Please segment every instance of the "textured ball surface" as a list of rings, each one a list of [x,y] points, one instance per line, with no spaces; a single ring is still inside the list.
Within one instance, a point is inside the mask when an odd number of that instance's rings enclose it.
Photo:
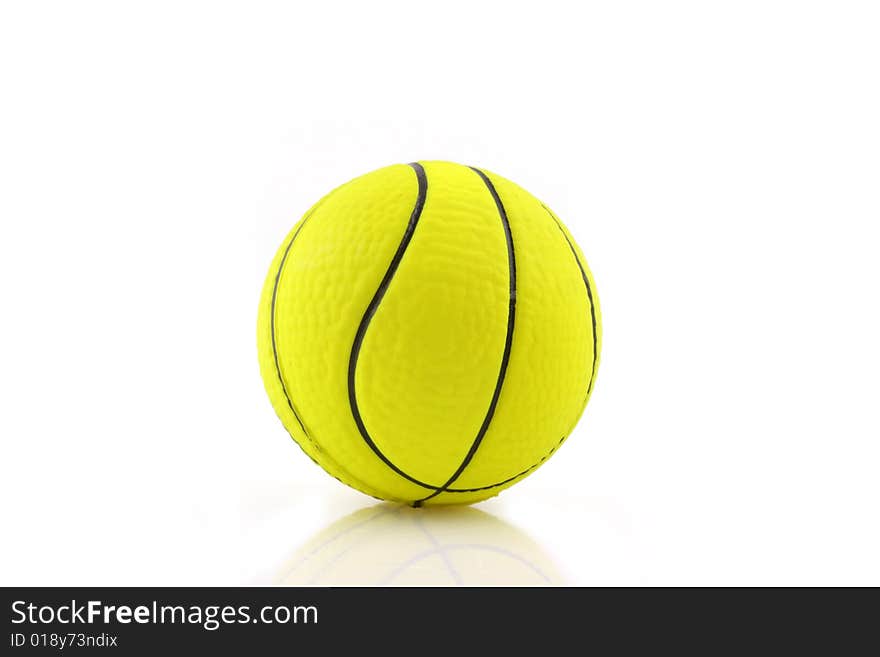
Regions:
[[[528,476],[557,450],[581,416],[593,387],[601,343],[600,315],[595,285],[580,250],[560,220],[538,200],[512,182],[487,171],[446,162],[425,162],[385,167],[342,185],[315,204],[291,231],[273,260],[261,297],[258,325],[258,347],[262,377],[277,415],[303,451],[335,478],[373,497],[416,505],[470,503],[490,497]]]

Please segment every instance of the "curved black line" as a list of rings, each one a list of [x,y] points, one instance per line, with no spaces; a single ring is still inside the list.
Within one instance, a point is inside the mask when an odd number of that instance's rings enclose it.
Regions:
[[[416,506],[440,493],[473,493],[503,486],[530,473],[547,460],[563,442],[564,438],[546,455],[537,462],[520,472],[499,482],[472,488],[452,488],[448,487],[458,478],[474,456],[492,418],[509,358],[513,324],[512,315],[515,305],[515,263],[511,233],[506,213],[494,187],[485,175],[479,170],[473,169],[483,179],[493,196],[502,219],[508,246],[509,263],[511,274],[508,329],[503,362],[489,411],[471,449],[456,474],[448,480],[444,486],[438,486],[421,481],[403,471],[384,455],[369,435],[359,410],[354,383],[357,360],[367,329],[381,302],[407,248],[420,218],[426,200],[427,180],[424,168],[418,163],[409,164],[416,171],[419,187],[417,199],[401,242],[382,280],[361,321],[355,338],[349,363],[348,377],[349,399],[353,416],[363,439],[378,457],[396,473],[413,483],[434,492],[430,496],[412,503]]]
[[[316,205],[303,219],[287,245],[275,274],[270,311],[270,329],[273,358],[277,376],[287,403],[305,436],[313,445],[318,446],[306,428],[291,398],[282,374],[276,339],[276,304],[281,275],[295,241],[307,222],[318,208]],[[418,163],[411,164],[419,179],[419,195],[402,246],[395,255],[396,262],[392,261],[393,270],[389,267],[390,274],[386,273],[387,280],[383,279],[384,289],[380,284],[381,296],[378,290],[374,299],[376,307],[381,300],[407,246],[420,216],[426,198],[427,182],[424,170]],[[519,473],[502,481],[479,487],[462,489],[456,488],[445,488],[419,481],[402,471],[385,457],[366,434],[365,439],[384,462],[396,472],[410,481],[430,490],[451,493],[461,493],[478,492],[502,486],[529,473],[540,465],[555,451],[556,447],[538,462]],[[362,323],[362,330],[359,329],[356,348],[358,353],[367,327],[376,310],[372,303]],[[366,431],[358,410],[354,416],[363,436]],[[352,367],[350,362],[349,396],[351,401],[353,393],[351,376]],[[312,461],[317,463],[313,457],[303,450]],[[354,409],[358,405],[355,396]]]
[[[590,308],[592,327],[592,343],[593,357],[590,377],[587,390],[587,396],[591,393],[593,382],[595,376],[597,357],[597,324],[593,294],[589,281],[589,279],[572,242],[569,238],[562,226],[560,221],[547,206],[542,203],[542,207],[549,214],[556,224],[566,241],[573,255],[581,274],[587,292]]]
[[[425,204],[427,192],[427,178],[423,166],[417,163],[410,163],[418,179],[418,192],[417,199],[400,243],[379,286],[365,312],[356,333],[351,352],[348,371],[348,390],[351,412],[361,436],[374,453],[392,470],[409,481],[429,490],[437,490],[437,487],[423,482],[406,473],[385,456],[373,440],[365,426],[358,406],[355,385],[355,377],[357,362],[364,338],[370,323],[387,291],[391,281],[397,270],[418,223]]]
[[[287,389],[281,370],[277,348],[276,339],[275,319],[276,309],[276,300],[282,271],[286,262],[292,246],[297,237],[308,220],[317,208],[317,205],[302,221],[290,240],[286,248],[278,267],[275,277],[271,302],[270,315],[270,327],[272,347],[275,367],[278,378],[289,407],[307,439],[314,443],[292,401]]]
[[[537,462],[517,474],[499,482],[483,486],[465,489],[447,489],[442,492],[451,493],[459,493],[478,492],[502,486],[528,474],[537,468],[550,458],[565,440],[565,435],[550,451]]]
[[[474,167],[469,167],[481,178],[491,194],[498,210],[504,230],[508,254],[509,276],[509,296],[507,326],[504,349],[495,387],[486,415],[468,452],[459,466],[445,484],[426,497],[413,502],[413,506],[419,507],[426,501],[447,490],[451,484],[457,480],[474,457],[488,429],[495,412],[508,366],[511,352],[515,320],[516,288],[516,270],[513,240],[510,225],[506,211],[496,189],[486,174]]]

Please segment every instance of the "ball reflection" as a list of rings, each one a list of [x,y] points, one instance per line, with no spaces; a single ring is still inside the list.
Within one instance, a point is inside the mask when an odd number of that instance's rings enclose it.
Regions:
[[[275,578],[276,583],[289,585],[486,586],[547,586],[561,583],[552,562],[536,543],[521,531],[491,514],[469,507],[443,507],[419,509],[382,504],[360,510],[342,518],[317,534],[296,552]]]

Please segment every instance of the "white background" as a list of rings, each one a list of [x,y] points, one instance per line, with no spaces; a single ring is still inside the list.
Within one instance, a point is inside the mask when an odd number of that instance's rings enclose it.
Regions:
[[[471,2],[103,3],[4,2],[0,11],[0,333],[2,584],[223,584],[276,582],[286,562],[312,558],[352,522],[346,516],[376,502],[340,485],[304,458],[275,418],[261,385],[256,359],[255,322],[259,290],[275,249],[302,211],[336,184],[382,165],[419,159],[445,159],[484,166],[520,183],[552,206],[570,227],[594,271],[604,314],[604,351],[594,396],[575,434],[545,468],[473,513],[398,518],[362,540],[349,529],[347,547],[309,577],[325,582],[343,556],[357,566],[336,577],[352,583],[378,581],[381,569],[414,561],[403,533],[415,521],[458,527],[480,555],[457,554],[474,579],[518,583],[528,578],[490,557],[503,552],[540,566],[551,581],[573,584],[880,584],[880,403],[878,220],[880,213],[880,10],[872,2]],[[446,565],[427,558],[408,580],[444,583]]]

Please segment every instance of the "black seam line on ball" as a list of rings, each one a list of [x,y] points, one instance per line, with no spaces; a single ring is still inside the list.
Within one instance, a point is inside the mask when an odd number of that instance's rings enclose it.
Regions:
[[[428,184],[424,168],[418,162],[408,165],[414,169],[418,183],[418,195],[403,236],[383,278],[380,283],[362,318],[354,340],[350,356],[348,372],[348,390],[351,412],[361,436],[373,452],[394,472],[411,482],[429,490],[437,490],[438,487],[423,482],[406,473],[392,462],[379,448],[371,437],[365,425],[358,406],[355,384],[355,377],[358,359],[364,338],[369,325],[384,297],[411,240],[422,213],[426,200]]]
[[[275,277],[272,296],[270,312],[270,328],[274,361],[277,375],[287,402],[294,416],[306,437],[309,441],[314,442],[306,428],[289,395],[282,373],[278,353],[276,341],[276,300],[282,271],[286,262],[292,246],[297,237],[313,213],[314,208],[303,220],[291,238],[286,248],[278,267]]]
[[[273,353],[276,371],[288,404],[306,437],[316,450],[323,451],[319,443],[313,439],[300,417],[287,391],[280,365],[275,342],[275,303],[280,277],[294,241],[307,222],[322,205],[330,195],[328,194],[315,205],[302,220],[286,248],[276,275],[273,290],[270,319]],[[350,482],[343,481],[340,477],[327,471],[329,475],[343,484],[371,496],[375,499],[382,501],[382,499],[374,494],[366,492],[370,487],[364,484],[343,469],[339,468],[350,478]],[[326,471],[325,467],[318,462],[315,457],[309,454],[287,425],[287,423],[282,421],[283,426],[299,449],[314,463]],[[342,185],[333,192],[346,186]]]
[[[592,345],[593,357],[590,376],[587,391],[588,396],[591,391],[595,374],[597,355],[597,322],[595,312],[594,299],[589,279],[572,242],[569,238],[562,226],[560,220],[550,211],[548,207],[542,204],[544,209],[554,221],[567,243],[580,271],[586,290],[589,302],[592,327]]]
[[[508,216],[498,193],[491,181],[485,173],[474,167],[469,167],[482,179],[493,199],[499,213],[505,236],[508,255],[509,275],[509,292],[507,325],[504,349],[495,387],[486,415],[468,452],[459,466],[446,483],[427,497],[414,501],[412,505],[417,506],[447,490],[461,475],[474,457],[485,435],[494,416],[509,363],[513,338],[515,319],[516,291],[516,271],[514,247]]]
[[[503,481],[476,488],[459,489],[441,487],[421,481],[405,472],[384,455],[372,439],[360,414],[354,382],[358,357],[367,329],[381,302],[407,248],[420,218],[426,199],[428,183],[424,169],[420,163],[411,163],[410,166],[416,171],[419,187],[418,196],[403,237],[385,275],[367,309],[357,331],[350,358],[348,374],[348,388],[350,405],[355,422],[362,437],[375,454],[390,468],[396,473],[413,483],[429,490],[451,493],[461,493],[476,492],[501,486],[529,472],[541,463],[535,464],[526,470]]]
[[[446,493],[461,493],[478,492],[487,490],[505,485],[528,474],[537,468],[550,458],[564,442],[568,436],[563,436],[552,449],[538,461],[520,472],[499,482],[483,486],[464,489],[451,488],[444,491]],[[425,500],[418,500],[418,506]]]

